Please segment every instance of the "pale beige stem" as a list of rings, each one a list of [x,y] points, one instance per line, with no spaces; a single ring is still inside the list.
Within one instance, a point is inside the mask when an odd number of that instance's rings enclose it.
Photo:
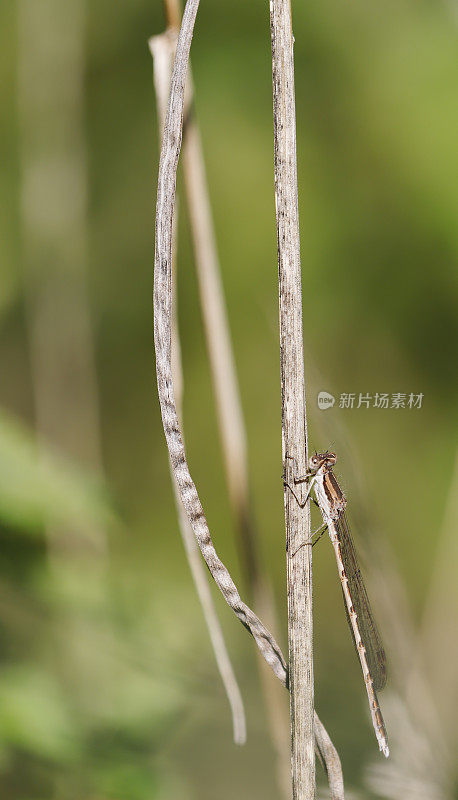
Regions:
[[[184,113],[185,128],[183,142],[185,177],[193,231],[205,327],[209,348],[227,474],[231,500],[240,529],[246,531],[242,553],[247,563],[246,569],[257,605],[269,621],[274,619],[274,605],[272,597],[261,580],[253,537],[254,526],[250,508],[245,432],[228,328],[211,216],[200,137],[195,121],[189,111],[192,102],[190,77],[188,70],[187,91]],[[288,760],[285,707],[279,682],[266,679],[264,674],[263,679],[273,742],[279,753],[278,766],[279,786],[283,786],[282,796],[291,797]],[[340,760],[322,724],[315,714],[317,751],[327,770],[332,800],[342,800],[344,796]],[[170,24],[176,11],[176,0],[165,0]]]
[[[203,320],[215,396],[230,503],[233,510],[240,541],[240,552],[245,573],[255,606],[266,620],[269,628],[278,629],[272,593],[262,578],[256,551],[254,523],[251,508],[247,456],[246,436],[221,278],[200,136],[196,120],[194,116],[187,119],[183,143],[183,162],[186,194],[190,216]],[[258,661],[270,734],[276,757],[276,775],[281,796],[287,800],[291,797],[287,700],[282,687],[260,657]],[[184,115],[188,114],[193,102],[191,76],[189,72]],[[169,41],[173,38],[173,30],[168,33]]]
[[[303,352],[301,273],[297,178],[293,43],[290,0],[271,0],[270,9],[272,47],[275,172],[275,189],[279,283],[280,342],[282,414],[282,436],[284,471],[292,484],[295,474],[304,474],[307,467],[307,438]],[[307,502],[302,509],[290,491],[285,487],[285,522],[286,528],[290,705],[292,744],[291,762],[294,800],[315,800],[314,715],[312,585],[312,548],[301,546],[310,539],[310,510]]]
[[[191,526],[184,510],[173,474],[171,470],[180,529],[191,572],[207,626],[216,661],[226,692],[232,712],[234,741],[238,744],[244,744],[246,740],[246,726],[243,702],[237,681],[230,660],[211,594],[207,577]],[[176,35],[174,31],[168,31],[163,34],[149,39],[149,47],[154,61],[154,79],[161,139],[164,127],[173,61],[176,45]],[[174,217],[174,236],[172,257],[173,285],[174,292],[172,318],[172,368],[178,417],[182,420],[183,376],[181,358],[176,295],[176,235],[178,214],[176,209]]]

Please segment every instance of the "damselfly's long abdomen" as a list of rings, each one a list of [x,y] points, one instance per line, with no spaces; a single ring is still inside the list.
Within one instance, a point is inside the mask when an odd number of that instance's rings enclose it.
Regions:
[[[315,494],[324,522],[327,526],[334,549],[341,583],[347,619],[361,666],[367,692],[373,725],[381,751],[388,757],[389,751],[386,731],[376,692],[384,687],[386,680],[386,660],[383,647],[371,609],[354,548],[345,512],[346,499],[332,470],[337,458],[334,453],[319,453],[310,459],[310,467],[313,477]]]
[[[385,653],[371,609],[366,589],[357,560],[356,554],[349,531],[345,513],[343,511],[335,521],[336,532],[342,561],[348,583],[349,592],[352,602],[352,607],[356,614],[361,638],[366,651],[366,657],[375,689],[380,690],[384,688],[387,678]],[[345,607],[348,615],[349,611],[345,602]],[[353,628],[350,623],[350,628],[353,635]],[[355,646],[358,652],[357,644],[355,640]]]
[[[386,681],[385,655],[371,614],[369,605],[365,606],[365,600],[358,594],[360,587],[356,591],[354,579],[352,588],[346,570],[344,560],[342,556],[344,551],[335,523],[331,521],[329,529],[335,553],[341,582],[347,616],[355,647],[359,657],[366,688],[372,720],[380,750],[388,757],[389,749],[386,730],[377,696],[376,690],[383,687]],[[365,599],[367,600],[364,584],[362,584]]]

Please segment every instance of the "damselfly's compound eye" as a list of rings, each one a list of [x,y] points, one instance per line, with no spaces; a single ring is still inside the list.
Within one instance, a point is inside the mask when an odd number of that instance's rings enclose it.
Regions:
[[[309,466],[311,470],[313,470],[317,469],[319,462],[319,460],[316,454],[312,456],[311,456],[309,460]]]

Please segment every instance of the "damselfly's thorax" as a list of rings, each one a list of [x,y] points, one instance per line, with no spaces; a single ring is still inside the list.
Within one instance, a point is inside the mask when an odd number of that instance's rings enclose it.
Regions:
[[[331,519],[336,519],[345,508],[346,504],[346,499],[333,472],[333,467],[337,460],[336,454],[332,452],[327,451],[323,453],[316,453],[309,458],[309,472],[315,476],[315,491],[318,501]]]

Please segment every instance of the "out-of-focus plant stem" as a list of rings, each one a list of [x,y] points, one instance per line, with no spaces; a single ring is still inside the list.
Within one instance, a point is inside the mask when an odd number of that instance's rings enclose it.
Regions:
[[[273,598],[261,576],[254,538],[254,522],[251,511],[246,448],[246,438],[225,307],[215,242],[200,138],[195,120],[187,114],[192,102],[191,78],[188,69],[187,92],[183,113],[186,123],[183,145],[183,153],[186,186],[194,239],[203,313],[216,396],[230,498],[241,536],[243,546],[241,550],[252,596],[271,626],[275,616]],[[287,725],[284,701],[279,690],[279,684],[267,676],[265,664],[262,659],[263,681],[273,744],[278,754],[279,789],[284,797],[290,797],[289,762],[286,732]],[[330,739],[320,721],[315,714],[316,743],[318,754],[326,766],[333,800],[343,799],[343,784],[340,761]],[[167,2],[166,7],[169,23],[176,19],[176,3]]]
[[[244,744],[246,740],[246,726],[243,702],[235,674],[232,667],[202,561],[192,530],[183,507],[171,468],[172,482],[174,488],[180,529],[188,561],[209,633],[217,664],[228,698],[232,712],[234,741],[238,744]],[[176,46],[176,33],[171,29],[163,34],[150,39],[149,45],[154,61],[155,86],[161,139],[163,134],[170,83],[172,64]],[[182,423],[183,378],[177,309],[176,286],[177,242],[177,226],[178,214],[176,209],[174,217],[174,231],[172,257],[173,284],[172,339],[172,367],[178,416]]]

